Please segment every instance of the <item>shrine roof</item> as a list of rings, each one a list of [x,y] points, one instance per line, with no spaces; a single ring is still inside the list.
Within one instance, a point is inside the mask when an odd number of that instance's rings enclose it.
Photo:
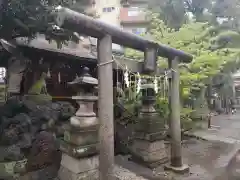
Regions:
[[[96,43],[95,41],[88,38],[86,38],[78,44],[73,42],[69,42],[68,44],[63,44],[61,48],[58,48],[57,43],[54,41],[50,41],[52,42],[47,41],[43,35],[38,35],[37,38],[29,40],[28,42],[28,38],[20,38],[16,39],[15,43],[17,46],[26,48],[31,49],[35,49],[35,51],[41,51],[51,53],[57,53],[69,59],[82,60],[81,62],[86,61],[85,60],[91,63],[96,65],[97,64],[97,60]],[[122,67],[126,67],[127,66],[130,71],[135,72],[140,72],[141,74],[143,63],[142,61],[133,61],[135,60],[125,58],[121,55],[117,54],[113,52],[115,58],[117,62],[114,62],[114,64],[113,68],[116,69],[122,69]],[[161,74],[162,70],[158,69],[157,70],[156,74]]]
[[[67,42],[67,44],[62,44],[61,47],[58,47],[58,44],[54,41],[47,41],[43,35],[38,35],[36,38],[29,40],[25,37],[17,38],[16,41],[16,45],[39,49],[58,53],[61,53],[74,56],[79,57],[90,59],[95,59],[97,58],[97,54],[94,52],[92,52],[90,47],[91,45],[87,40],[86,38],[78,44],[73,42]]]
[[[1,40],[2,45],[8,52],[13,53],[12,51],[25,51],[25,50],[29,51],[33,51],[35,56],[47,53],[52,55],[50,56],[55,56],[62,57],[67,60],[74,62],[79,62],[83,64],[93,65],[96,66],[97,64],[97,60],[96,43],[94,40],[92,41],[86,38],[78,44],[71,42],[67,44],[63,44],[61,48],[58,47],[56,42],[54,41],[49,42],[49,41],[45,39],[44,35],[40,35],[33,39],[29,39],[25,37],[14,39],[16,40],[12,42],[4,41],[6,40]],[[113,52],[116,61],[114,62],[113,67],[115,69],[122,69],[126,67],[126,65],[131,72],[137,72],[141,73],[143,65],[142,60],[138,61],[126,58],[124,56],[117,54]],[[159,68],[156,70],[156,74],[162,74],[163,70]]]

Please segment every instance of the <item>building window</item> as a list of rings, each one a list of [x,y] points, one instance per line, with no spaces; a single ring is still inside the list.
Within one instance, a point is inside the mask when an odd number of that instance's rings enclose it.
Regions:
[[[132,33],[139,35],[146,33],[146,28],[133,28],[132,31]]]
[[[115,7],[105,7],[104,9],[103,7],[103,12],[111,12],[115,10]]]
[[[128,8],[128,16],[138,16],[141,11],[140,10],[138,7],[130,7],[132,8]]]

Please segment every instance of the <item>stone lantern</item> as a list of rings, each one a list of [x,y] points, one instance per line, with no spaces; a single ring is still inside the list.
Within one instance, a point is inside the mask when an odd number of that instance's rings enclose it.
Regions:
[[[59,172],[59,176],[60,180],[64,180],[68,179],[72,180],[91,179],[91,180],[98,179],[98,140],[98,128],[99,124],[98,119],[94,111],[94,104],[97,100],[97,96],[94,95],[95,88],[98,84],[98,80],[92,77],[89,73],[89,69],[85,67],[82,72],[82,76],[78,77],[73,81],[68,83],[76,91],[76,95],[71,98],[75,99],[79,106],[77,111],[74,116],[70,118],[70,122],[65,128],[64,139],[61,144],[61,148],[64,153],[63,153],[60,171]]]
[[[143,163],[147,166],[152,168],[156,167],[160,164],[164,163],[168,160],[164,142],[164,138],[166,137],[166,133],[164,121],[159,115],[154,107],[155,101],[156,101],[154,87],[153,83],[149,79],[143,83],[141,88],[142,98],[142,106],[139,113],[138,118],[138,122],[136,128],[132,149],[133,155],[133,160],[139,161]]]

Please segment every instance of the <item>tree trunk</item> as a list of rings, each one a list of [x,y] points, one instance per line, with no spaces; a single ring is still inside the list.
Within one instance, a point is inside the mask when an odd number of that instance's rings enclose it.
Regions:
[[[207,88],[205,87],[201,87],[199,91],[196,94],[196,100],[194,101],[193,108],[195,110],[192,115],[192,118],[195,119],[205,119],[207,116],[209,112],[208,106],[205,95],[206,95],[206,92]]]

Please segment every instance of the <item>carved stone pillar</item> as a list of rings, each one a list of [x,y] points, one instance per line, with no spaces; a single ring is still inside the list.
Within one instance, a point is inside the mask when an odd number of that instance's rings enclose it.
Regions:
[[[99,163],[97,153],[98,155],[98,127],[99,123],[93,108],[94,104],[97,100],[97,96],[94,96],[94,87],[98,85],[98,80],[90,76],[88,68],[84,68],[81,76],[76,78],[76,79],[68,84],[73,87],[77,93],[77,95],[73,97],[77,102],[79,104],[79,108],[74,116],[70,118],[70,123],[65,127],[64,140],[61,141],[61,149],[63,152],[61,167],[59,171],[59,176],[60,180],[64,180],[68,179],[71,180],[92,179],[90,180],[98,179],[98,167]]]
[[[150,81],[146,81],[142,86],[142,106],[139,115],[138,123],[136,128],[135,137],[132,148],[133,156],[133,160],[139,161],[143,163],[147,166],[151,168],[157,167],[160,164],[164,163],[168,160],[164,142],[164,138],[166,137],[166,131],[164,127],[164,120],[159,116],[154,107],[155,99],[154,85]]]

